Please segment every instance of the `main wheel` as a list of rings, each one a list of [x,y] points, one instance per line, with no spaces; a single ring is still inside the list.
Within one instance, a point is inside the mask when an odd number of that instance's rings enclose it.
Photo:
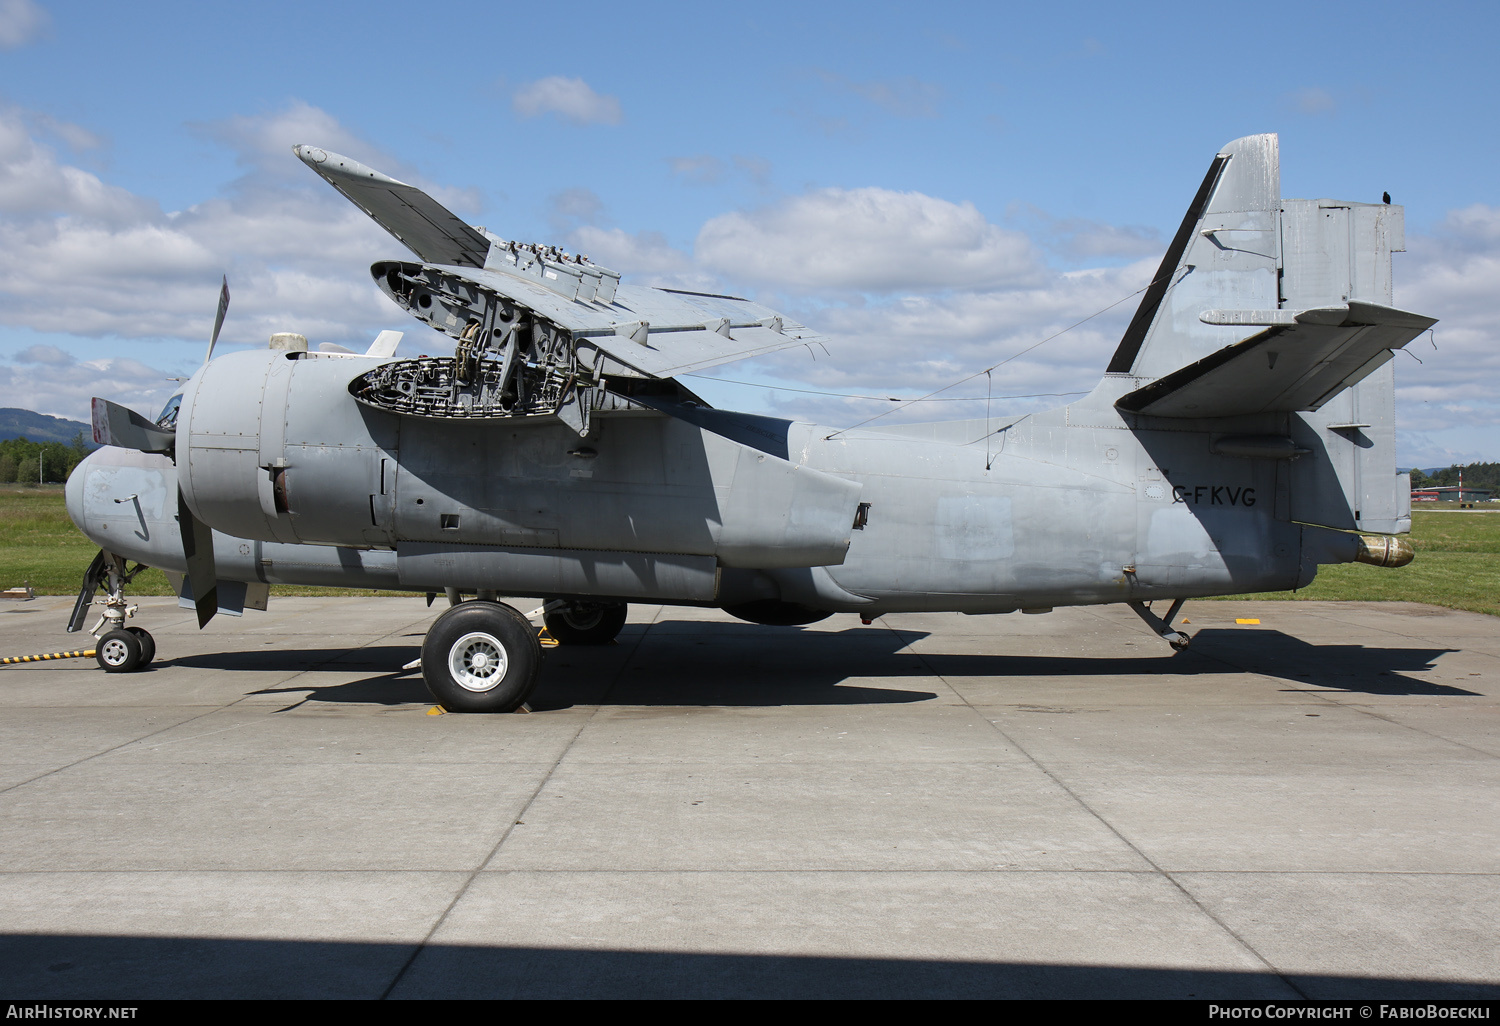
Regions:
[[[604,645],[613,641],[623,627],[627,616],[627,603],[602,603],[572,602],[544,614],[544,623],[548,632],[562,645]]]
[[[520,612],[504,604],[476,600],[460,603],[441,615],[429,628],[421,648],[424,681],[439,704],[452,712],[512,712],[525,702],[536,686],[542,653],[535,629]]]
[[[156,644],[152,635],[143,628],[136,626],[131,626],[123,629],[136,636],[140,640],[142,648],[141,662],[137,668],[144,669],[153,662],[156,651]]]
[[[124,629],[115,629],[104,634],[97,642],[95,648],[96,660],[101,668],[110,673],[132,672],[142,665],[143,646],[141,640],[134,634]]]

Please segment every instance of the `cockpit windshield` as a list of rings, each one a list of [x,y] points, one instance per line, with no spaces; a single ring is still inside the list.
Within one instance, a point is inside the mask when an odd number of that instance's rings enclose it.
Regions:
[[[157,426],[166,429],[175,429],[178,414],[183,395],[180,393],[170,397],[156,421]]]

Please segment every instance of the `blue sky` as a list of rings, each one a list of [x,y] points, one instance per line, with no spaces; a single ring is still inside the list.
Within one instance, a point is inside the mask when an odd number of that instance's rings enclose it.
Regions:
[[[1302,4],[1208,5],[702,4],[118,4],[0,0],[0,402],[83,420],[91,390],[149,408],[199,360],[221,272],[234,290],[226,343],[262,344],[270,330],[299,330],[318,341],[358,342],[387,326],[409,331],[403,352],[443,345],[377,295],[364,268],[401,249],[291,157],[291,142],[322,144],[428,188],[464,217],[503,235],[578,248],[636,280],[748,293],[835,337],[828,353],[796,353],[724,369],[724,378],[854,394],[917,395],[993,363],[1144,285],[1215,150],[1241,134],[1280,132],[1284,195],[1376,201],[1384,189],[1406,207],[1409,252],[1396,257],[1397,302],[1443,321],[1398,368],[1401,460],[1424,466],[1500,457],[1500,342],[1493,324],[1500,272],[1494,9],[1486,5]],[[1067,392],[1093,384],[1133,306],[1131,301],[1005,366],[996,394]],[[859,400],[694,381],[716,403],[851,423],[881,408]],[[959,403],[922,408],[925,417],[956,414]]]

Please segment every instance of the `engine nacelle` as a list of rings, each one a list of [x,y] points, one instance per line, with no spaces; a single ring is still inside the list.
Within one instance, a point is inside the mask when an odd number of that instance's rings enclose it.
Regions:
[[[239,538],[363,547],[414,543],[466,552],[476,546],[607,553],[646,553],[711,557],[719,567],[764,568],[834,565],[845,560],[862,485],[788,461],[659,412],[641,409],[600,421],[584,446],[572,427],[557,417],[463,421],[445,417],[397,416],[354,399],[349,383],[371,369],[366,360],[309,353],[261,351],[226,354],[187,382],[178,418],[176,456],[182,491],[193,514],[214,529]]]
[[[267,541],[360,545],[392,544],[397,418],[356,405],[347,394],[348,383],[368,363],[313,354],[263,350],[228,354],[215,359],[187,383],[177,421],[177,465],[182,491],[192,512],[212,528],[239,537]]]

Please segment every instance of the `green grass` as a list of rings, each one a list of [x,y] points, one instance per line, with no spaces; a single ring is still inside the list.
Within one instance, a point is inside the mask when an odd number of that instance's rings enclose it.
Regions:
[[[1405,601],[1425,603],[1500,616],[1500,512],[1444,512],[1420,510],[1414,511],[1411,540],[1417,555],[1411,564],[1398,568],[1383,568],[1360,564],[1323,565],[1311,586],[1295,592],[1280,592],[1228,597],[1282,600]],[[1436,504],[1456,508],[1456,504]]]
[[[29,582],[38,595],[76,595],[82,583],[82,575],[99,549],[79,532],[66,513],[62,485],[28,486],[0,485],[0,588],[16,587]],[[149,568],[131,583],[128,594],[136,596],[166,596],[175,594],[161,571]],[[370,596],[370,590],[334,589],[284,585],[272,585],[272,595]],[[372,594],[407,595],[412,593],[391,591]]]
[[[1418,556],[1409,566],[1393,569],[1354,564],[1324,566],[1311,586],[1296,592],[1264,593],[1253,597],[1263,599],[1312,600],[1415,601],[1500,616],[1500,510],[1452,513],[1423,509],[1413,513],[1412,541]],[[65,513],[62,486],[0,486],[0,587],[14,587],[28,580],[39,595],[75,595],[83,572],[98,549],[78,532]],[[132,595],[171,595],[170,587],[161,572],[149,569],[130,586]],[[276,585],[272,590],[277,595],[370,595],[368,591]]]

